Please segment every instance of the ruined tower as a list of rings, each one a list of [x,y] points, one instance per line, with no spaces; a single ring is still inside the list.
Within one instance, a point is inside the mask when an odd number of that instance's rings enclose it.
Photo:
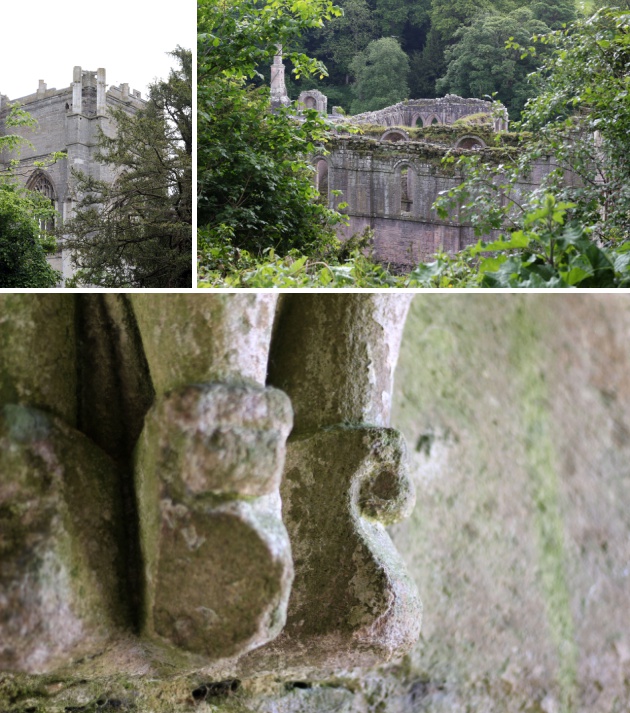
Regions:
[[[273,109],[288,105],[290,104],[290,100],[287,94],[285,79],[285,68],[282,59],[282,45],[277,45],[277,53],[274,57],[274,61],[271,68],[271,104]]]
[[[83,70],[80,66],[74,66],[72,84],[62,89],[48,88],[44,81],[40,79],[37,92],[12,100],[0,93],[0,134],[19,133],[31,143],[22,146],[18,157],[20,162],[18,174],[28,187],[49,197],[59,215],[59,220],[66,221],[72,216],[78,197],[75,192],[72,168],[99,180],[113,180],[114,176],[111,168],[96,161],[95,156],[98,146],[98,129],[111,136],[115,127],[108,110],[119,107],[129,113],[134,113],[145,106],[139,90],[130,91],[128,84],[106,87],[106,69],[100,68],[96,71]],[[5,127],[5,120],[11,105],[17,102],[37,121],[36,127]],[[50,258],[51,265],[62,272],[64,280],[73,274],[70,256],[61,242],[58,253]],[[52,152],[67,152],[67,158],[58,161],[44,171],[35,164],[45,160]],[[0,155],[0,164],[6,164],[14,156],[6,152]]]

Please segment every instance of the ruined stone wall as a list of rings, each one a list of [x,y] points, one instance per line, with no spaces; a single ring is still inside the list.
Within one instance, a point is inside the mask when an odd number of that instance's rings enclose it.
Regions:
[[[76,199],[72,169],[79,170],[99,180],[111,181],[114,177],[112,169],[96,161],[94,157],[97,147],[99,130],[111,136],[116,129],[108,113],[109,109],[120,108],[132,113],[143,107],[144,102],[137,91],[130,92],[128,85],[106,89],[104,68],[94,72],[75,67],[73,81],[68,88],[50,90],[42,80],[36,93],[12,100],[0,95],[0,134],[17,133],[25,137],[31,143],[23,145],[18,156],[20,164],[17,172],[23,182],[30,186],[40,174],[51,187],[54,194],[53,203],[63,222],[72,216]],[[6,127],[4,123],[10,104],[19,103],[38,122],[34,128]],[[53,267],[62,271],[64,279],[72,275],[69,257],[61,250],[51,261]],[[36,168],[35,162],[46,161],[52,152],[67,152],[67,158],[58,161],[45,170]],[[5,151],[0,157],[0,162],[6,163],[13,157]]]
[[[365,123],[383,126],[414,126],[449,125],[462,118],[480,113],[491,114],[493,109],[492,103],[484,100],[472,98],[468,99],[453,95],[448,95],[435,99],[420,99],[408,100],[377,111],[363,113],[348,117],[345,121],[352,123],[361,124]],[[504,124],[496,128],[507,130],[507,118]]]
[[[327,145],[328,154],[315,157],[319,174],[326,173],[328,201],[331,208],[345,202],[349,206],[342,211],[349,216],[349,225],[339,228],[340,238],[347,238],[369,227],[375,231],[374,256],[378,261],[390,264],[393,269],[407,270],[421,261],[430,260],[439,248],[453,253],[477,241],[471,226],[461,222],[455,213],[447,221],[440,219],[431,207],[440,193],[461,184],[461,176],[440,163],[450,149],[456,156],[466,150],[418,141],[400,141],[380,140],[359,136],[335,139]],[[552,166],[543,159],[533,165],[530,176],[518,186],[517,191],[521,196],[534,189]],[[499,162],[503,155],[499,149],[476,149],[490,162]],[[454,133],[453,145],[463,137]]]

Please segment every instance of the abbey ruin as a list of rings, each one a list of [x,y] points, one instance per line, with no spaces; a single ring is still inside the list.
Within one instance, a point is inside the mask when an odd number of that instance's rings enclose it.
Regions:
[[[317,90],[301,92],[297,101],[299,108],[316,110],[329,119],[337,134],[313,158],[316,185],[324,201],[332,208],[347,203],[342,212],[349,216],[349,224],[338,229],[339,238],[346,239],[369,228],[374,232],[373,257],[393,269],[403,271],[432,258],[438,250],[456,252],[477,241],[472,226],[454,215],[442,220],[431,207],[439,194],[460,184],[463,177],[441,163],[448,152],[456,156],[472,151],[480,153],[489,162],[500,162],[504,156],[495,143],[497,132],[507,132],[509,125],[506,109],[497,113],[492,103],[485,100],[448,95],[440,98],[408,100],[377,111],[347,116],[336,107],[328,114],[327,97]],[[282,61],[279,53],[274,60],[271,89],[272,106],[288,106]],[[519,192],[532,191],[552,168],[547,160],[542,159],[534,165],[527,180],[519,184]],[[359,128],[358,134],[344,130],[349,124]]]
[[[23,145],[18,156],[19,166],[16,173],[28,188],[42,192],[50,199],[62,222],[72,216],[77,199],[72,171],[80,171],[98,180],[112,181],[114,177],[111,169],[95,160],[99,130],[110,136],[115,127],[108,113],[111,108],[120,108],[132,114],[146,105],[139,91],[130,89],[128,84],[106,87],[106,69],[100,68],[96,71],[83,70],[80,66],[74,66],[71,85],[62,89],[48,88],[44,81],[40,79],[37,92],[12,100],[0,93],[0,135],[17,132],[31,143]],[[7,127],[4,122],[13,103],[21,105],[38,122],[35,128]],[[52,266],[61,272],[64,280],[74,274],[70,257],[61,240],[58,253],[50,259]],[[38,168],[35,163],[44,161],[54,152],[65,152],[67,157],[46,168]],[[6,166],[13,157],[5,151],[0,157],[0,163]]]

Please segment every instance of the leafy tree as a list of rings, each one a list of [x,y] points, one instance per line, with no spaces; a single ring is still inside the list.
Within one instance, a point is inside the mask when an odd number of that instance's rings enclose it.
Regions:
[[[27,190],[18,183],[19,170],[19,160],[14,158],[1,167],[0,176],[0,288],[47,288],[56,286],[60,276],[58,272],[52,269],[46,259],[46,254],[55,250],[55,240],[47,235],[43,228],[53,217],[55,212],[49,200],[39,193]],[[33,127],[37,122],[17,105],[13,105],[4,121],[5,132],[25,126]],[[0,152],[6,151],[15,156],[28,141],[17,133],[7,133],[0,137]],[[45,161],[36,163],[37,168],[42,168],[64,155],[55,154]]]
[[[509,228],[509,236],[482,243],[452,258],[442,256],[435,262],[420,268],[441,286],[453,286],[453,274],[457,275],[454,286],[511,287],[629,287],[630,283],[630,110],[628,95],[630,56],[630,14],[607,9],[537,40],[552,51],[534,77],[538,94],[526,106],[521,128],[527,129],[520,152],[497,166],[484,165],[477,156],[460,158],[457,165],[467,178],[460,186],[443,194],[436,205],[443,218],[458,206],[463,217],[471,221],[479,235]],[[538,190],[522,196],[517,183],[530,172],[533,162],[550,157],[552,169]],[[524,54],[536,52],[532,46]]]
[[[45,240],[39,222],[45,223],[53,214],[49,201],[39,194],[21,188],[15,183],[3,179],[0,183],[0,288],[49,288],[57,286],[60,274],[51,268],[46,259],[46,252],[54,249],[54,238],[52,242]]]
[[[318,56],[324,61],[329,62],[334,69],[335,75],[340,76],[347,85],[350,80],[350,65],[352,60],[358,53],[363,51],[370,42],[377,37],[377,30],[374,19],[374,15],[366,0],[345,0],[339,4],[343,9],[343,15],[333,19],[318,31],[323,41],[318,50]]]
[[[111,111],[118,128],[113,138],[101,133],[97,160],[112,166],[117,174],[112,184],[77,172],[76,192],[81,196],[74,217],[60,228],[75,265],[78,269],[74,282],[109,287],[187,287],[191,286],[192,238],[192,57],[190,51],[178,47],[172,54],[179,66],[170,72],[169,78],[152,83],[147,107],[132,116],[121,110]]]
[[[545,2],[533,2],[530,7],[536,20],[539,20],[553,30],[557,30],[561,29],[563,25],[575,21],[577,17],[574,0],[545,0]]]
[[[353,89],[353,93],[356,97],[351,109],[354,114],[367,111],[377,110],[396,103],[409,97],[408,79],[409,73],[409,59],[396,39],[390,37],[377,40],[370,43],[364,52],[358,54],[352,61],[351,69],[356,79]]]
[[[330,225],[341,218],[321,202],[313,185],[309,155],[316,145],[328,136],[329,124],[313,110],[304,111],[302,121],[295,121],[294,109],[271,111],[268,88],[255,88],[249,81],[259,76],[258,66],[270,64],[280,42],[291,62],[296,75],[325,74],[325,67],[292,48],[298,45],[300,33],[307,28],[321,27],[324,21],[342,13],[327,0],[276,0],[262,4],[256,0],[237,2],[233,0],[203,0],[199,3],[198,144],[198,192],[199,240],[203,264],[219,262],[234,250],[246,250],[257,255],[272,248],[282,254],[291,249],[316,251],[337,240]]]
[[[454,35],[456,44],[446,50],[445,57],[447,64],[446,73],[436,83],[437,93],[450,92],[466,97],[481,97],[494,94],[506,105],[512,117],[518,116],[533,90],[527,80],[528,75],[536,69],[539,57],[529,56],[522,58],[520,48],[506,49],[505,44],[510,38],[519,43],[528,44],[532,35],[548,32],[549,28],[543,23],[535,19],[531,10],[523,7],[504,15],[494,12],[480,16],[469,26],[460,28]]]
[[[628,160],[630,145],[630,104],[628,100],[630,56],[630,14],[604,8],[591,17],[579,20],[563,30],[554,31],[540,41],[553,52],[534,76],[536,97],[527,104],[522,128],[531,132],[532,138],[527,148],[530,158],[552,154],[560,170],[550,175],[549,188],[561,200],[577,204],[573,214],[593,230],[593,237],[611,245],[630,240],[630,164]]]
[[[379,36],[392,36],[399,40],[405,51],[412,48],[419,49],[421,43],[413,36],[420,35],[423,40],[429,24],[429,14],[431,6],[431,0],[374,0],[374,13],[378,29]]]
[[[431,13],[431,26],[433,30],[440,34],[441,38],[448,43],[459,29],[470,24],[476,16],[482,13],[492,12],[496,9],[491,0],[432,0]]]

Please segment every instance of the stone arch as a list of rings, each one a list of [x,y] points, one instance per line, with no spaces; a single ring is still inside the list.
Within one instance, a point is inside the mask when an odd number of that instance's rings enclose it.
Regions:
[[[405,141],[409,141],[409,136],[406,131],[399,128],[389,129],[382,134],[380,141],[400,142]]]
[[[43,171],[38,169],[31,176],[28,180],[26,186],[29,190],[40,193],[50,200],[52,207],[56,210],[57,196],[54,185],[48,174]],[[53,230],[55,226],[55,218],[50,218],[46,220],[40,219],[39,224],[41,232],[49,232]]]
[[[36,170],[29,179],[27,183],[27,187],[29,190],[41,193],[50,199],[53,205],[57,199],[55,188],[49,176],[43,170]]]
[[[454,148],[461,149],[481,149],[486,147],[486,143],[479,137],[475,135],[467,135],[463,136],[456,141]]]
[[[413,115],[410,124],[411,127],[421,126],[420,127],[424,126],[424,123],[421,114],[417,114]]]
[[[442,122],[438,116],[434,114],[434,115],[428,117],[426,121],[425,126],[429,126],[442,125]]]
[[[308,90],[301,92],[298,98],[298,104],[302,110],[317,110],[320,114],[327,115],[327,96],[317,90],[313,89],[314,90]]]
[[[413,204],[415,203],[417,176],[415,167],[409,160],[405,159],[398,162],[394,168],[394,184],[392,194],[394,198],[393,213],[401,215],[408,215],[417,214],[417,206]]]
[[[315,174],[314,179],[316,188],[320,194],[320,199],[325,205],[329,205],[329,165],[327,160],[321,156],[316,156],[313,162],[315,169]]]

